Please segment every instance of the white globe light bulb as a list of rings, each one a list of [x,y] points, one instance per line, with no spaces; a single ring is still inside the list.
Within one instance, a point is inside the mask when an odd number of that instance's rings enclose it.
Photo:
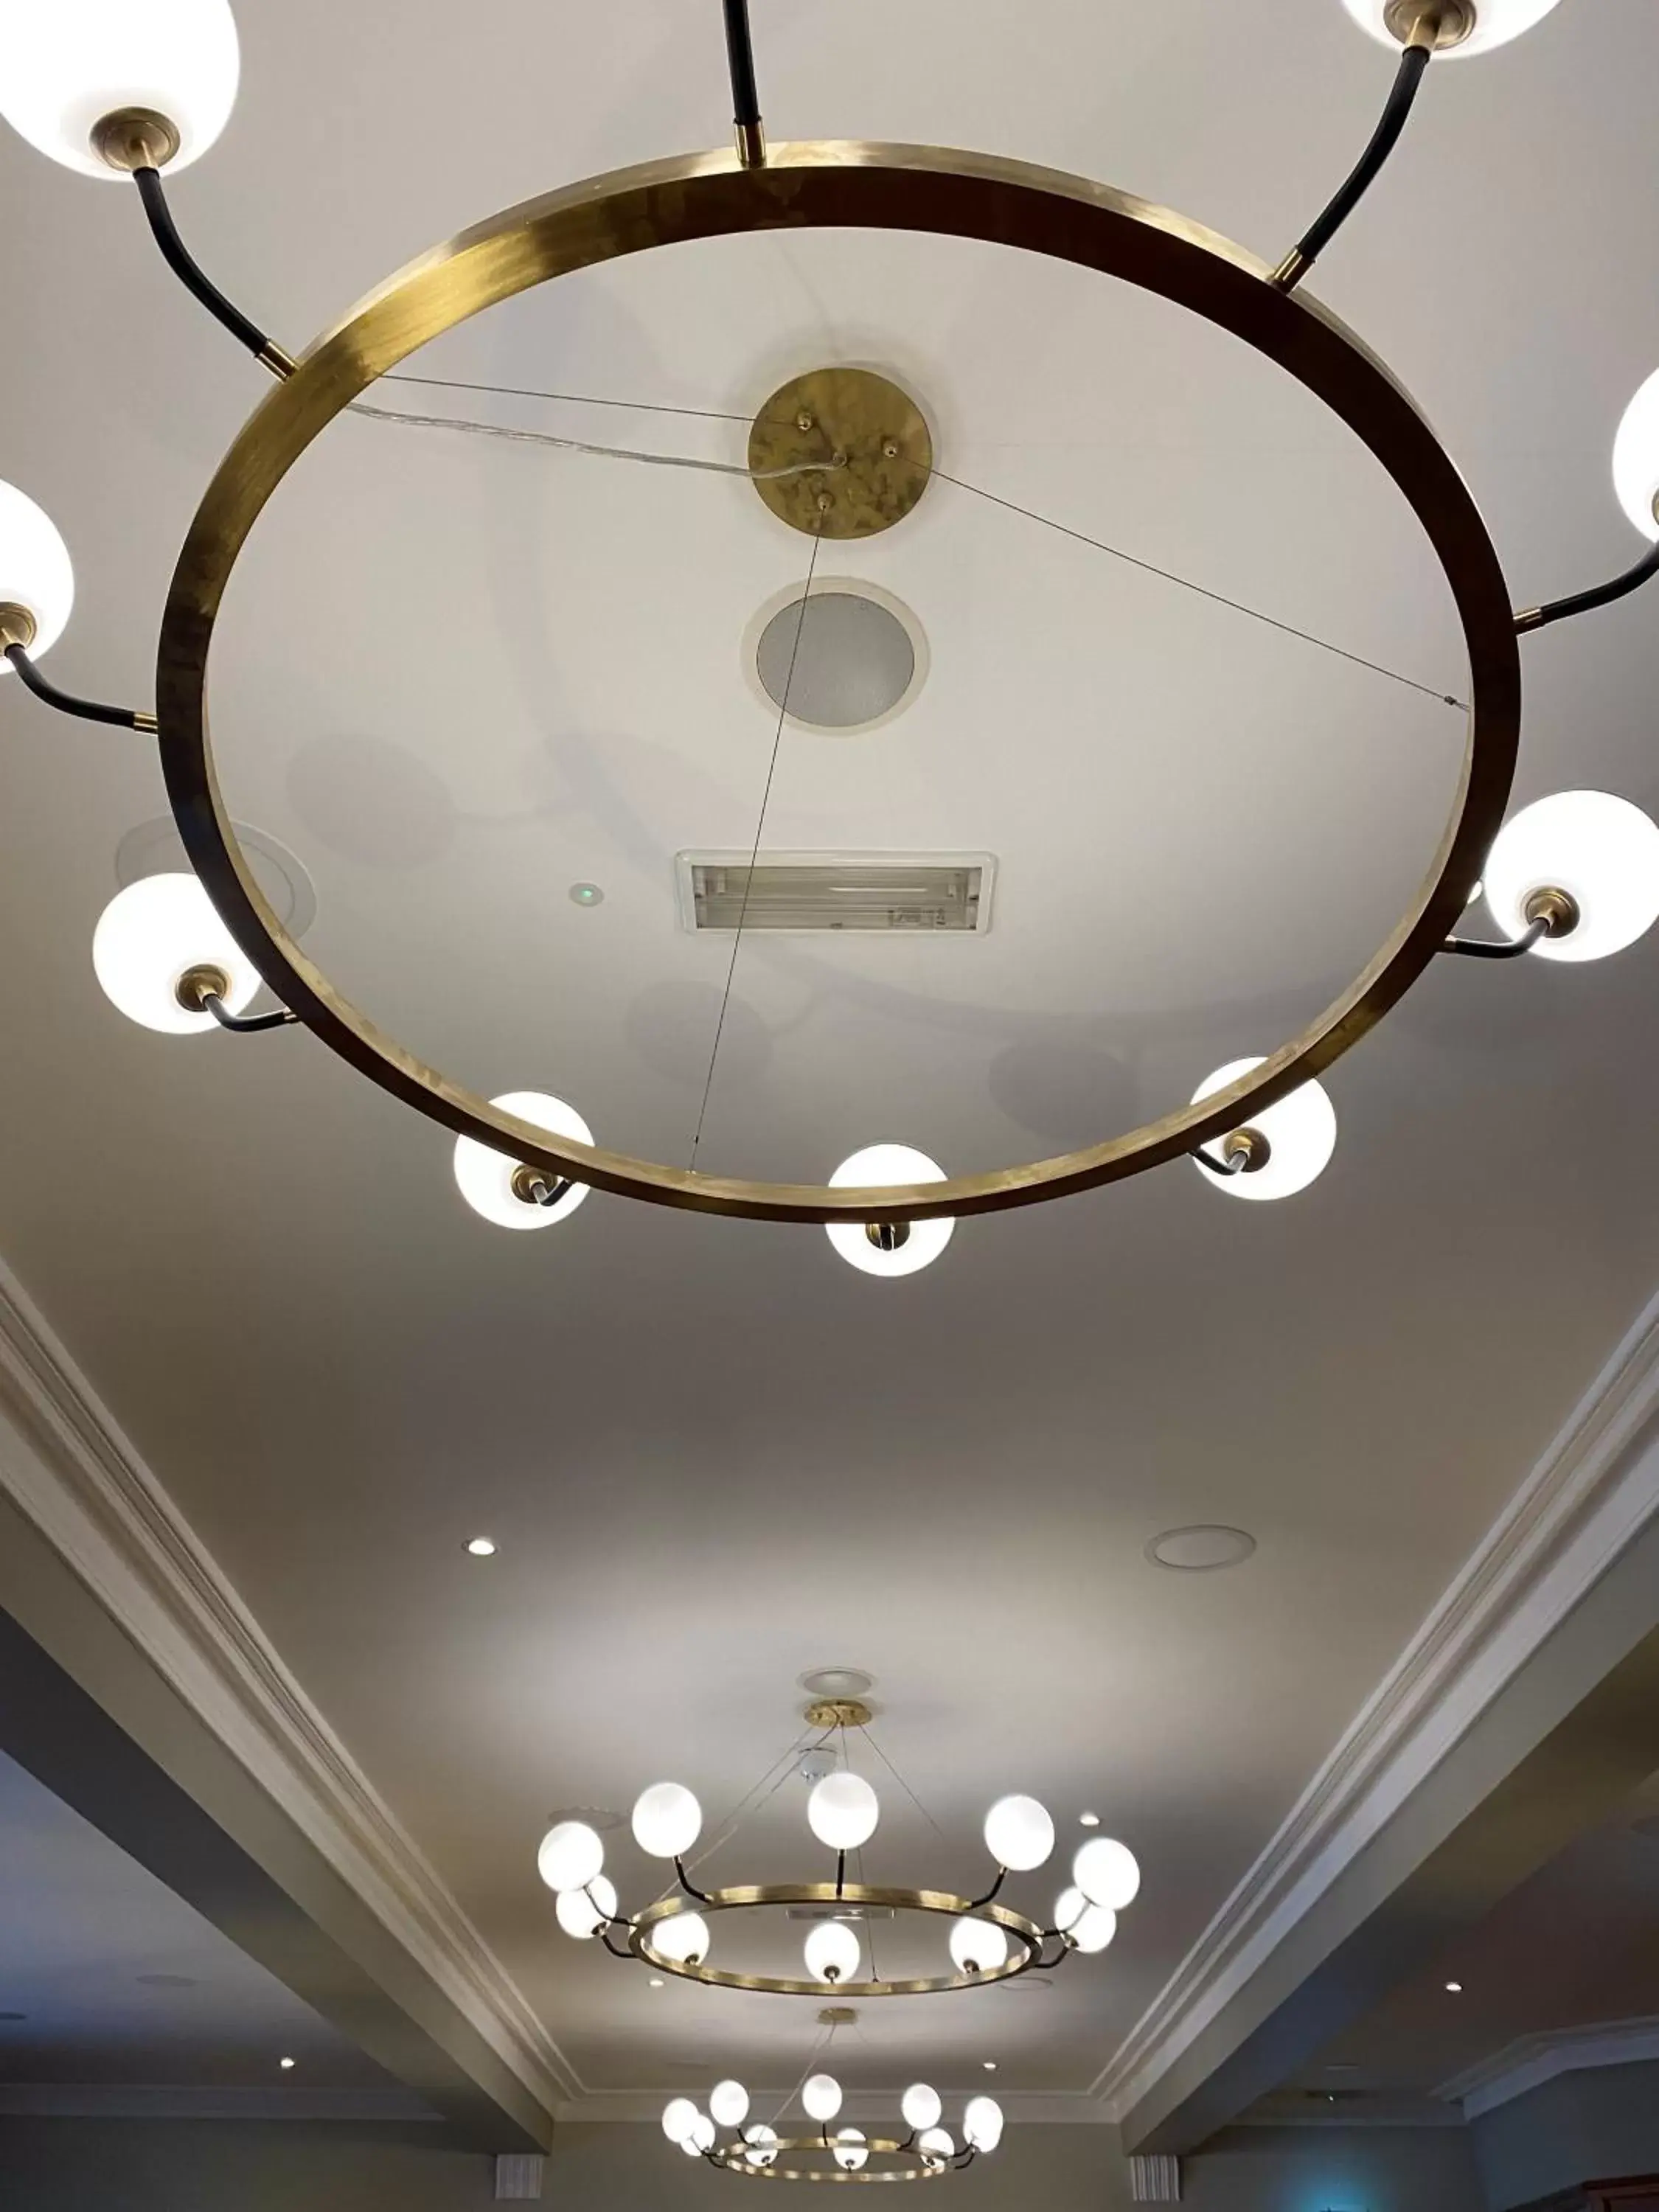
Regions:
[[[35,502],[11,484],[0,481],[0,601],[23,605],[33,618],[36,631],[26,647],[31,659],[39,659],[63,634],[72,608],[74,594],[73,569],[66,544],[48,515]],[[10,660],[0,653],[0,671],[9,676],[13,672]],[[0,88],[6,82],[0,72]]]
[[[811,1976],[827,1984],[845,1984],[857,1978],[861,1956],[859,1941],[852,1928],[842,1920],[821,1923],[807,1936],[804,1948],[805,1965]]]
[[[681,2148],[690,2154],[703,2154],[713,2148],[716,2139],[716,2130],[712,2118],[698,2110],[695,2116],[690,2130],[682,2142]]]
[[[170,873],[149,876],[125,888],[106,906],[94,930],[92,954],[95,975],[105,994],[118,1010],[142,1026],[171,1035],[214,1030],[218,1026],[212,1013],[188,1008],[179,1001],[178,987],[188,971],[199,968],[216,969],[229,986],[222,996],[232,1012],[245,1007],[259,988],[260,977],[222,920],[200,881],[192,874]]]
[[[902,2100],[901,2111],[907,2125],[918,2136],[938,2124],[942,2114],[942,2101],[939,2094],[929,2084],[917,2083],[907,2089]]]
[[[683,2154],[690,2157],[696,2157],[702,2155],[702,2150],[694,2130],[687,2134],[680,2142],[679,2147]]]
[[[88,177],[118,177],[92,149],[93,127],[114,111],[138,107],[162,114],[176,129],[180,142],[168,170],[182,169],[208,149],[222,131],[235,100],[240,68],[237,33],[228,0],[0,0],[0,114],[38,150]]]
[[[587,1185],[572,1182],[550,1206],[520,1197],[512,1186],[520,1163],[471,1138],[460,1138],[454,1147],[454,1175],[462,1196],[472,1209],[494,1224],[518,1231],[535,1231],[570,1217],[589,1194]],[[542,1130],[592,1146],[595,1139],[583,1118],[567,1103],[545,1093],[517,1092],[501,1095],[490,1102],[495,1107]]]
[[[802,2101],[808,2116],[822,2124],[832,2119],[840,2110],[842,2094],[839,2083],[829,2074],[820,2073],[809,2077],[802,2090]]]
[[[1073,1863],[1073,1882],[1088,1903],[1116,1914],[1133,1901],[1140,1886],[1140,1871],[1134,1856],[1124,1844],[1111,1838],[1096,1838],[1080,1847]]]
[[[826,1234],[836,1251],[854,1267],[871,1274],[891,1277],[908,1276],[928,1266],[943,1253],[955,1229],[954,1218],[901,1224],[898,1240],[890,1251],[872,1241],[866,1223],[836,1223],[826,1224]],[[947,1180],[943,1170],[925,1155],[911,1148],[896,1145],[877,1145],[857,1152],[842,1164],[830,1178],[830,1188],[886,1187],[939,1182]]]
[[[997,1802],[988,1814],[983,1829],[987,1847],[998,1864],[1012,1871],[1030,1871],[1042,1865],[1051,1855],[1055,1839],[1053,1820],[1040,1802],[1029,1796],[1010,1796]]]
[[[869,2154],[864,2133],[854,2128],[846,2128],[837,2131],[833,2154],[836,2164],[844,2171],[851,2172],[861,2170],[866,2164]]]
[[[1239,1122],[1266,1139],[1269,1154],[1263,1166],[1220,1177],[1196,1163],[1194,1171],[1233,1196],[1255,1200],[1272,1200],[1292,1195],[1310,1185],[1327,1166],[1334,1150],[1337,1130],[1335,1113],[1327,1093],[1317,1082],[1309,1081],[1269,1108],[1250,1110]],[[1226,1087],[1265,1064],[1261,1055],[1231,1063],[1212,1074],[1193,1096],[1194,1103]],[[1204,1148],[1218,1166],[1224,1164],[1220,1141],[1213,1140]]]
[[[807,1804],[807,1820],[814,1835],[829,1848],[840,1851],[858,1850],[874,1833],[879,1816],[879,1803],[872,1786],[864,1778],[842,1769],[824,1776],[812,1789]]]
[[[1659,916],[1659,830],[1644,812],[1621,798],[1591,790],[1560,793],[1532,803],[1507,822],[1492,845],[1483,874],[1484,894],[1495,920],[1513,937],[1528,928],[1526,908],[1535,891],[1565,890],[1578,907],[1579,919],[1573,929],[1559,938],[1543,937],[1531,949],[1537,957],[1571,963],[1598,959],[1624,949],[1644,933]]]
[[[927,2130],[919,2137],[917,2148],[929,2164],[942,2165],[955,2154],[955,2142],[951,2134],[941,2127],[935,2127]]]
[[[677,2096],[665,2106],[661,2122],[664,2133],[671,2142],[679,2144],[690,2135],[697,2118],[697,2108],[690,2099]]]
[[[556,1895],[556,1915],[563,1931],[579,1940],[591,1939],[617,1915],[617,1898],[614,1886],[601,1874],[582,1888],[563,1890]]]
[[[1626,410],[1615,438],[1613,463],[1615,491],[1621,505],[1635,527],[1650,539],[1659,540],[1659,518],[1655,512],[1656,495],[1659,495],[1659,374],[1658,370],[1643,384]]]
[[[673,1782],[653,1784],[642,1792],[632,1811],[632,1831],[639,1847],[651,1856],[666,1860],[683,1856],[695,1844],[700,1833],[702,1816],[698,1801],[690,1790]]]
[[[1008,1939],[1003,1929],[997,1923],[966,1917],[955,1920],[950,1932],[949,1947],[951,1958],[961,1973],[992,1974],[1006,1964],[1009,1951]]]
[[[684,1912],[668,1917],[647,1931],[647,1947],[664,1960],[680,1965],[703,1963],[709,1956],[710,1937],[708,1923],[699,1913]]]
[[[1559,0],[1472,0],[1474,19],[1473,28],[1461,43],[1437,50],[1442,59],[1468,58],[1509,42],[1539,23],[1559,3]],[[1387,23],[1388,0],[1343,0],[1348,13],[1367,31],[1398,52],[1402,42]]]
[[[1106,1949],[1117,1931],[1115,1911],[1091,1905],[1079,1889],[1072,1886],[1062,1892],[1055,1903],[1054,1925],[1058,1931],[1068,1936],[1078,1951],[1092,1954]]]
[[[963,2126],[964,2140],[969,2146],[983,2154],[994,2150],[1001,2138],[1004,2123],[1002,2109],[994,2100],[988,2096],[976,2096],[969,2100],[964,2110]]]
[[[601,1838],[592,1827],[580,1821],[567,1820],[556,1824],[543,1838],[538,1852],[538,1869],[543,1881],[555,1892],[580,1891],[596,1881],[603,1867],[604,1848]]]
[[[719,2125],[735,2129],[740,2126],[749,2111],[750,2097],[744,2085],[733,2079],[726,2079],[718,2083],[710,2096],[709,2111],[711,2117]]]
[[[775,2162],[778,2137],[775,2130],[764,2123],[756,2123],[744,2130],[744,2139],[749,2147],[745,2153],[746,2162],[757,2166],[769,2166]]]

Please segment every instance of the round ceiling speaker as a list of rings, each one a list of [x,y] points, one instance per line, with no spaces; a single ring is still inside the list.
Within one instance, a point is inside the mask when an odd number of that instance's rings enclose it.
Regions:
[[[910,702],[926,674],[926,648],[914,616],[891,596],[848,579],[817,584],[807,598],[796,587],[763,609],[752,644],[753,668],[761,691],[772,708],[799,726],[837,735],[859,735],[886,723]]]

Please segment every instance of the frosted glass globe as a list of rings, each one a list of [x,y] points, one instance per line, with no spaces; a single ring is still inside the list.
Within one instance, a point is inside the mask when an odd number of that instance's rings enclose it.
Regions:
[[[1007,1961],[1009,1948],[1007,1936],[999,1924],[966,1917],[955,1920],[950,1931],[949,1946],[951,1957],[960,1972],[993,1973]]]
[[[163,114],[177,128],[181,143],[169,171],[184,168],[206,151],[222,133],[235,100],[240,68],[237,33],[228,0],[0,0],[0,114],[36,149],[85,175],[124,180],[92,151],[91,131],[101,118],[118,108],[139,106]]]
[[[716,2130],[712,2118],[707,2114],[697,2112],[691,2128],[682,2145],[683,2149],[700,2154],[713,2149],[716,2138]]]
[[[989,2096],[977,2096],[968,2101],[963,2116],[963,2136],[967,2144],[982,2154],[993,2151],[1000,2142],[1004,2127],[1004,2116],[1000,2106]]]
[[[693,2130],[689,2132],[681,2141],[679,2146],[683,2154],[690,2157],[702,2156],[702,2149],[697,2140],[694,2125]]]
[[[1236,1172],[1223,1179],[1194,1163],[1194,1172],[1231,1195],[1252,1200],[1273,1200],[1291,1195],[1310,1185],[1328,1165],[1334,1150],[1337,1130],[1335,1113],[1327,1093],[1318,1083],[1309,1081],[1269,1108],[1252,1110],[1239,1123],[1260,1133],[1267,1141],[1271,1154],[1264,1166],[1249,1172]],[[1226,1087],[1265,1064],[1261,1056],[1231,1062],[1208,1077],[1194,1095],[1194,1103]],[[1213,1140],[1203,1149],[1219,1164],[1223,1158],[1221,1140]]]
[[[617,1915],[617,1898],[614,1886],[601,1874],[583,1887],[563,1890],[558,1894],[556,1905],[556,1918],[566,1933],[580,1941],[592,1938]]]
[[[764,2123],[756,2123],[744,2130],[744,2139],[749,2147],[745,2153],[746,2162],[757,2166],[769,2166],[776,2162],[778,2137],[775,2129]]]
[[[1107,1838],[1097,1838],[1081,1846],[1073,1863],[1073,1882],[1088,1903],[1117,1913],[1133,1901],[1140,1886],[1140,1871],[1134,1856],[1123,1844]]]
[[[702,1814],[698,1801],[690,1790],[670,1781],[648,1787],[637,1800],[632,1812],[632,1832],[640,1848],[652,1856],[666,1860],[682,1856],[696,1843],[702,1828]]]
[[[682,1912],[665,1918],[650,1929],[647,1940],[650,1948],[664,1960],[678,1964],[705,1962],[709,1955],[710,1936],[708,1924],[703,1917],[694,1912]]]
[[[741,2125],[750,2108],[749,2094],[742,2084],[732,2078],[719,2082],[710,2095],[709,2110],[711,2117],[719,2125],[735,2129]]]
[[[188,1011],[177,999],[177,985],[188,969],[202,965],[219,969],[229,981],[224,1002],[232,1012],[244,1008],[259,988],[260,975],[227,928],[198,878],[190,873],[169,873],[148,877],[124,889],[106,906],[94,930],[92,954],[96,979],[111,1002],[130,1019],[155,1030],[174,1035],[213,1030],[218,1026],[210,1012]]]
[[[594,1881],[603,1869],[604,1848],[601,1838],[592,1827],[580,1821],[567,1820],[556,1824],[544,1838],[538,1852],[538,1869],[542,1881],[556,1892],[581,1890]]]
[[[940,2127],[927,2130],[919,2138],[917,2148],[930,2163],[942,2164],[954,2155],[956,2145],[951,2133]]]
[[[841,1769],[823,1777],[812,1789],[807,1804],[807,1820],[814,1835],[829,1848],[840,1851],[858,1850],[874,1833],[879,1816],[878,1799],[872,1785],[862,1778]]]
[[[826,1234],[836,1251],[852,1266],[871,1274],[891,1277],[908,1276],[928,1266],[943,1253],[955,1229],[953,1218],[909,1223],[908,1237],[890,1253],[872,1243],[863,1224],[837,1223],[826,1224]],[[940,1182],[947,1179],[942,1168],[921,1152],[902,1146],[884,1144],[861,1150],[842,1163],[830,1178],[830,1188],[875,1187]]]
[[[0,600],[24,605],[33,617],[37,631],[27,648],[32,659],[39,659],[63,634],[72,608],[74,594],[73,570],[67,546],[51,519],[32,499],[12,485],[0,480]],[[14,673],[11,662],[0,653],[0,668],[8,675]],[[0,68],[0,88],[6,82]]]
[[[829,2074],[818,2073],[811,2076],[805,2084],[801,2094],[803,2105],[808,2115],[820,2123],[826,2123],[839,2112],[843,2096],[839,2083]]]
[[[1653,510],[1656,494],[1659,494],[1659,372],[1656,372],[1641,386],[1624,414],[1614,442],[1613,465],[1615,490],[1624,509],[1636,528],[1650,539],[1659,539],[1659,520]]]
[[[938,2093],[928,2084],[916,2082],[905,2091],[901,2106],[902,2114],[908,2126],[918,2135],[936,2125],[942,2116],[942,2101]]]
[[[854,2128],[845,2128],[837,2131],[833,2154],[836,2164],[844,2171],[851,2172],[861,2170],[867,2161],[869,2154],[866,2145],[866,2139],[862,2131]]]
[[[845,1983],[857,1977],[861,1956],[859,1941],[852,1928],[842,1921],[830,1921],[819,1923],[806,1937],[804,1948],[805,1964],[811,1975],[824,1984]]]
[[[1500,927],[1512,937],[1523,933],[1527,900],[1539,889],[1558,888],[1571,894],[1581,910],[1578,926],[1560,939],[1542,939],[1531,949],[1537,957],[1565,962],[1591,961],[1620,951],[1643,935],[1659,915],[1659,830],[1644,811],[1621,798],[1593,790],[1561,793],[1534,802],[1506,823],[1491,848],[1482,878],[1488,907]]]
[[[1055,1902],[1054,1924],[1056,1929],[1070,1937],[1077,1949],[1088,1954],[1103,1951],[1115,1937],[1116,1917],[1113,1911],[1091,1905],[1079,1889],[1072,1886],[1062,1892]]]
[[[518,1162],[471,1138],[459,1139],[454,1148],[454,1175],[462,1196],[472,1209],[496,1225],[519,1231],[536,1231],[570,1217],[589,1194],[586,1184],[571,1183],[555,1205],[545,1206],[518,1198],[511,1187]],[[538,1127],[590,1146],[594,1141],[591,1130],[574,1108],[553,1096],[532,1092],[503,1094],[490,1102],[494,1106]]]
[[[679,2144],[690,2135],[698,2116],[697,2108],[690,2099],[677,2096],[665,2106],[661,2122],[664,2133],[671,2142]]]
[[[1470,58],[1506,43],[1538,24],[1559,3],[1559,0],[1475,0],[1476,20],[1474,27],[1462,44],[1439,50],[1441,60]],[[1386,0],[1343,0],[1349,13],[1362,27],[1398,52],[1401,43],[1386,25]]]
[[[1044,1864],[1054,1849],[1054,1830],[1053,1820],[1042,1804],[1031,1796],[1009,1796],[994,1804],[987,1816],[983,1831],[988,1849],[998,1864],[1012,1871],[1030,1871]]]

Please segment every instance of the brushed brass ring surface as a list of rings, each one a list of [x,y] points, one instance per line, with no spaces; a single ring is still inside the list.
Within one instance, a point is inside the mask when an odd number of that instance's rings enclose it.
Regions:
[[[938,2179],[957,2170],[949,2161],[927,2162],[892,2139],[868,2138],[862,2147],[874,2158],[878,2156],[906,2161],[873,2170],[868,2166],[851,2172],[831,2163],[829,2167],[799,2167],[752,2164],[746,2159],[742,2142],[721,2146],[707,2154],[708,2161],[725,2171],[748,2179],[848,2184],[890,2183]],[[780,2139],[766,2147],[781,2155],[801,2155],[817,2151],[832,2158],[831,2148],[819,2136]]]
[[[676,1894],[642,1910],[629,1925],[629,1946],[635,1957],[655,1969],[710,1986],[823,1999],[830,1993],[838,2000],[933,1994],[979,1987],[1012,1978],[1037,1963],[1045,1932],[1027,1917],[996,1902],[980,1903],[947,1893],[923,1889],[858,1885],[848,1882],[726,1887],[699,1898]],[[649,1942],[652,1929],[682,1914],[716,1914],[798,1905],[872,1906],[992,1922],[1014,1940],[1004,1965],[982,1973],[963,1973],[899,1981],[877,1979],[824,1984],[815,1978],[752,1975],[670,1959],[657,1953]]]
[[[915,1220],[1000,1211],[1128,1177],[1221,1137],[1332,1064],[1386,1015],[1431,963],[1458,919],[1504,813],[1519,740],[1520,671],[1510,596],[1482,519],[1455,469],[1413,401],[1359,342],[1304,292],[1285,293],[1267,264],[1197,224],[1106,186],[1007,159],[921,147],[826,141],[774,148],[764,167],[744,168],[729,152],[679,157],[573,185],[497,216],[411,264],[319,340],[255,411],[216,473],[190,529],[170,586],[161,638],[157,684],[161,757],[171,805],[191,860],[239,943],[284,1006],[361,1073],[442,1126],[559,1176],[655,1203],[757,1218],[817,1223]],[[205,672],[224,591],[251,528],[285,475],[326,425],[382,374],[471,315],[553,278],[654,247],[738,234],[829,227],[895,230],[971,239],[1042,254],[1119,278],[1204,317],[1279,365],[1346,422],[1389,473],[1420,522],[1449,581],[1469,652],[1471,708],[1457,801],[1427,878],[1407,913],[1356,981],[1248,1078],[1139,1129],[1071,1153],[930,1185],[841,1188],[709,1176],[554,1137],[495,1109],[386,1037],[339,993],[288,933],[258,889],[222,800],[209,737]]]

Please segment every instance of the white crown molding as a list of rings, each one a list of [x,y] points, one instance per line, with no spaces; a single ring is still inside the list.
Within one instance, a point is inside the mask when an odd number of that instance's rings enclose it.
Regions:
[[[16,1448],[0,1449],[0,1484],[138,1649],[398,1941],[544,2111],[582,2093],[585,2087],[505,1969],[294,1675],[9,1270],[0,1265],[0,1413]]]
[[[257,2087],[185,2087],[144,2085],[0,2083],[0,2118],[167,2120],[252,2120],[390,2122],[442,2124],[442,2117],[411,2091],[398,2088]]]
[[[1320,1769],[1290,1814],[1092,2085],[1109,2118],[1121,2121],[1250,1979],[1293,1926],[1375,1838],[1571,1611],[1659,1512],[1659,1453],[1638,1450],[1659,1407],[1659,1297],[1655,1297],[1617,1349],[1555,1439]]]
[[[1434,2094],[1439,2099],[1461,2106],[1464,2118],[1471,2121],[1523,2095],[1565,2073],[1659,2060],[1659,2016],[1648,2016],[1532,2034],[1514,2041],[1441,2086]]]

